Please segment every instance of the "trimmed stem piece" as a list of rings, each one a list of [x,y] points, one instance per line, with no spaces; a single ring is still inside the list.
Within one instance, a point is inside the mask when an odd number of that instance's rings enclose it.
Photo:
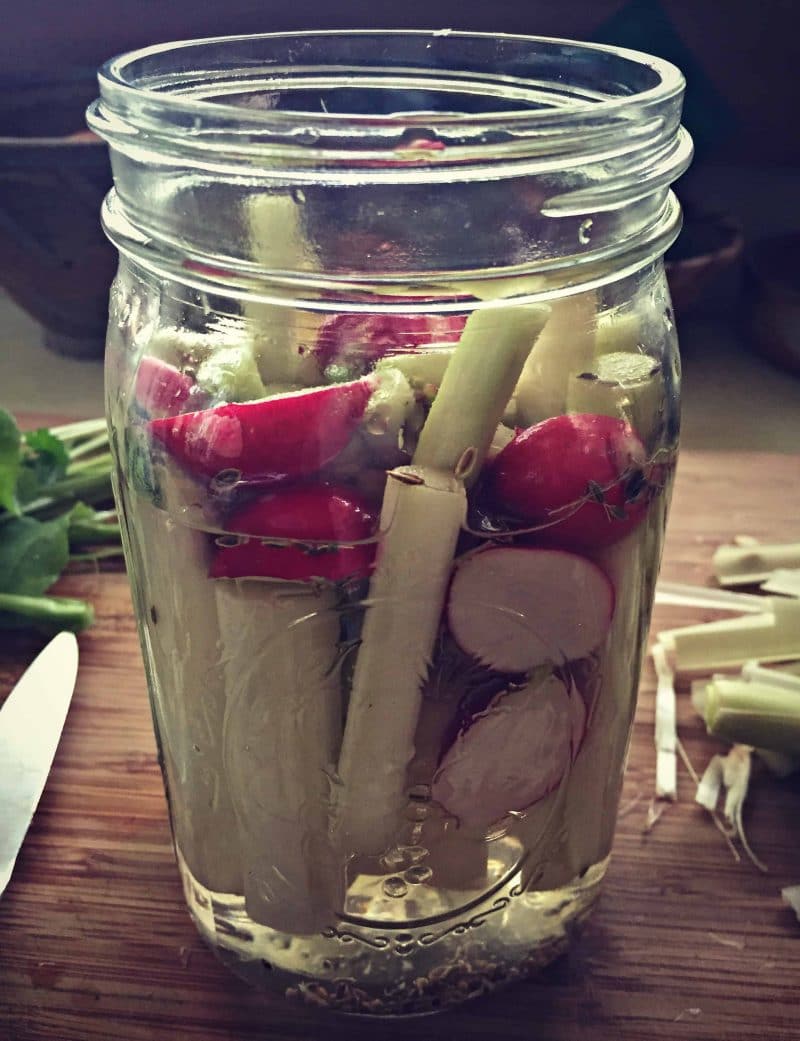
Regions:
[[[767,662],[777,662],[800,657],[800,640],[797,635],[800,624],[800,600],[774,599],[765,601],[764,613],[662,631],[659,638],[671,655],[677,673],[705,672],[742,665],[751,659]]]
[[[756,682],[718,677],[707,684],[703,714],[707,728],[711,735],[733,743],[741,743],[793,755],[800,755],[800,699],[796,693]]]
[[[744,545],[722,545],[716,551],[712,559],[712,565],[716,579],[724,586],[753,584],[767,580],[775,569],[800,567],[800,542]]]
[[[547,308],[539,306],[491,307],[476,310],[470,315],[458,346],[448,365],[440,388],[419,438],[413,461],[415,465],[455,474],[469,487],[477,478],[497,428],[531,349],[545,325],[549,312]]]
[[[567,405],[568,384],[571,376],[586,371],[591,365],[594,357],[597,301],[595,291],[591,290],[556,299],[552,304],[552,312],[545,329],[527,359],[514,392],[516,407],[516,425],[523,427],[531,426],[547,418],[565,413]]]
[[[339,627],[335,589],[303,583],[253,579],[222,580],[215,582],[226,690],[224,729],[224,768],[242,845],[245,905],[251,918],[263,925],[301,936],[316,932],[328,924],[341,904],[343,884],[337,877],[327,833],[330,782],[341,740],[341,690],[336,661]]]
[[[655,740],[657,757],[656,778],[656,797],[674,800],[677,798],[677,769],[676,748],[677,740],[676,717],[676,697],[674,683],[674,674],[668,663],[665,648],[660,644],[655,644],[652,649],[652,657],[657,676],[655,727]]]
[[[139,598],[144,640],[152,666],[149,678],[154,713],[157,719],[176,844],[195,878],[212,891],[242,893],[241,857],[233,812],[222,763],[222,730],[226,696],[222,664],[219,620],[208,578],[209,548],[206,534],[171,519],[180,512],[181,495],[176,496],[166,468],[158,477],[168,512],[139,497],[128,504],[131,522],[130,544],[139,561],[131,570],[142,582],[135,595]]]
[[[351,853],[376,854],[389,846],[405,803],[406,770],[414,755],[414,734],[420,709],[421,689],[431,662],[459,532],[465,520],[466,498],[464,486],[477,478],[498,425],[526,359],[550,312],[546,307],[503,307],[480,308],[470,315],[417,444],[412,467],[398,468],[389,474],[381,517],[382,543],[371,584],[343,742],[332,824],[340,847]]]
[[[414,734],[420,709],[421,689],[429,668],[459,532],[465,517],[466,499],[463,485],[454,477],[418,467],[405,467],[389,472],[381,519],[382,542],[370,590],[354,677],[334,797],[333,823],[339,846],[350,853],[379,854],[392,842],[405,801],[406,769],[414,754]]]

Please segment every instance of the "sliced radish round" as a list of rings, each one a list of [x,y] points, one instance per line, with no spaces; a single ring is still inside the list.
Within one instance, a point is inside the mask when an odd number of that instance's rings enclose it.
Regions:
[[[149,425],[152,433],[188,471],[211,477],[226,469],[237,469],[245,477],[262,476],[278,480],[311,474],[333,459],[344,446],[361,418],[377,382],[376,377],[366,377],[352,382],[282,394],[256,401],[226,404],[207,410],[154,420]]]
[[[538,665],[548,662],[558,665],[584,656],[600,645],[607,632],[614,609],[614,594],[611,582],[598,566],[585,558],[569,552],[542,548],[502,546],[483,548],[465,555],[457,562],[449,593],[447,616],[451,632],[462,649],[493,669],[514,673],[525,672]]]
[[[468,827],[487,827],[512,811],[522,811],[533,805],[557,786],[572,761],[573,723],[570,712],[570,695],[563,681],[551,673],[546,679],[521,690],[497,696],[486,711],[477,716],[471,726],[460,735],[444,757],[434,778],[432,788],[433,798]]]

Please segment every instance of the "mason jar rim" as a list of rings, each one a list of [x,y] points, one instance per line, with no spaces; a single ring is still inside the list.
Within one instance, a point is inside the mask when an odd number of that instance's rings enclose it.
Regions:
[[[667,60],[638,50],[612,45],[537,35],[449,30],[379,29],[328,29],[220,36],[164,42],[120,54],[105,62],[97,73],[100,87],[147,99],[167,115],[180,113],[217,119],[234,116],[238,123],[256,128],[296,121],[299,111],[249,108],[188,96],[180,91],[160,90],[127,76],[126,72],[137,63],[161,55],[197,52],[202,48],[248,42],[264,41],[357,38],[446,38],[463,41],[488,41],[559,46],[588,53],[602,53],[630,62],[632,66],[650,69],[659,79],[652,86],[615,97],[587,98],[585,102],[534,109],[529,107],[474,113],[402,112],[403,124],[427,126],[434,115],[438,126],[502,123],[522,121],[547,122],[554,116],[585,115],[588,111],[597,116],[613,115],[621,108],[634,104],[664,102],[684,91],[685,79],[679,68]],[[371,126],[397,126],[396,116],[353,112],[335,113],[323,111],[312,113],[324,125],[367,123]],[[494,83],[506,83],[524,96],[525,77],[495,76]]]
[[[571,266],[584,271],[626,254],[625,264],[655,255],[677,236],[681,216],[668,187],[688,166],[693,146],[679,119],[685,78],[675,66],[660,58],[617,47],[550,37],[437,30],[357,29],[248,34],[158,44],[111,59],[99,73],[100,97],[88,110],[88,124],[109,144],[117,194],[103,212],[107,232],[122,249],[188,256],[201,265],[230,272],[247,287],[266,278],[282,285],[381,282],[406,284],[450,281],[473,269],[485,276],[538,274]],[[441,256],[435,252],[385,253],[379,248],[336,271],[317,270],[318,258],[275,237],[272,259],[253,255],[246,200],[259,198],[279,222],[296,219],[335,195],[365,209],[364,219],[386,225],[403,199],[420,221],[453,191],[461,199],[459,212],[468,227],[472,206],[505,210],[513,184],[518,204],[539,227],[522,241],[513,214],[501,218],[481,257]],[[231,221],[223,225],[198,218],[204,206],[230,206]]]

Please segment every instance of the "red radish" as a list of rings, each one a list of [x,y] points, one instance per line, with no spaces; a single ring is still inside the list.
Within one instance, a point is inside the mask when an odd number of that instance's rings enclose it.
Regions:
[[[335,486],[309,485],[280,490],[250,503],[232,515],[225,526],[232,532],[264,538],[288,539],[314,543],[352,543],[367,539],[375,532],[376,518],[365,499],[349,488]],[[301,581],[319,578],[335,581],[351,576],[368,575],[375,553],[375,544],[347,545],[331,548],[306,548],[295,545],[266,545],[254,537],[239,544],[227,546],[218,541],[210,571],[212,578],[265,577]]]
[[[153,356],[143,356],[139,363],[135,377],[134,394],[137,404],[151,416],[156,414],[175,415],[188,398],[193,386],[193,380],[173,366]]]
[[[643,519],[652,496],[652,488],[647,479],[646,453],[642,443],[630,425],[622,419],[595,414],[573,414],[553,417],[520,432],[497,456],[489,474],[488,492],[497,508],[510,512],[530,525],[549,525],[534,533],[536,541],[577,549],[591,549],[609,545],[623,537]]]
[[[151,432],[188,471],[211,477],[226,469],[237,469],[246,477],[263,477],[278,480],[311,474],[333,459],[345,445],[361,418],[376,383],[374,376],[352,382],[282,394],[256,401],[224,404],[211,409],[154,420],[149,425]]]
[[[334,315],[326,319],[320,327],[314,351],[322,368],[335,364],[354,374],[360,374],[366,371],[378,360],[388,354],[407,352],[429,344],[458,341],[467,318],[459,314],[398,314],[352,313]]]
[[[498,695],[486,711],[478,715],[471,726],[459,736],[443,758],[432,784],[432,797],[467,827],[488,827],[512,811],[524,811],[558,786],[573,758],[573,729],[570,711],[571,696],[563,681],[552,673],[546,679],[521,690]]]
[[[614,611],[614,591],[611,583],[603,571],[588,559],[562,550],[513,546],[491,546],[466,554],[457,561],[449,593],[447,616],[450,629],[460,647],[483,664],[501,672],[522,673],[547,662],[557,665],[583,657],[599,646],[607,632]]]

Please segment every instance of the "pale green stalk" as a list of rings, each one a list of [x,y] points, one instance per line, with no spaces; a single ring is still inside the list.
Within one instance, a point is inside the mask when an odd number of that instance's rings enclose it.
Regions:
[[[287,933],[305,935],[321,931],[332,919],[343,898],[343,871],[338,873],[327,832],[330,779],[340,747],[342,714],[340,678],[336,663],[340,619],[336,610],[337,594],[333,586],[278,581],[220,579],[214,583],[225,683],[223,759],[226,782],[238,825],[247,913],[255,922]]]
[[[744,744],[792,755],[800,755],[800,698],[795,692],[755,682],[720,677],[711,681],[706,688],[704,717],[709,734],[732,743]]]
[[[469,318],[459,343],[445,371],[442,383],[421,433],[413,461],[415,465],[458,475],[468,487],[478,476],[492,439],[533,345],[547,321],[549,309],[541,306],[491,307],[477,310]]]
[[[382,542],[370,590],[354,677],[338,772],[341,783],[336,789],[333,822],[337,840],[348,851],[377,855],[395,838],[405,800],[406,770],[414,754],[414,737],[420,706],[422,685],[426,678],[446,596],[454,552],[467,507],[464,484],[477,477],[498,424],[527,357],[550,312],[544,307],[493,307],[476,310],[468,320],[419,439],[412,466],[389,472],[381,519]]]

